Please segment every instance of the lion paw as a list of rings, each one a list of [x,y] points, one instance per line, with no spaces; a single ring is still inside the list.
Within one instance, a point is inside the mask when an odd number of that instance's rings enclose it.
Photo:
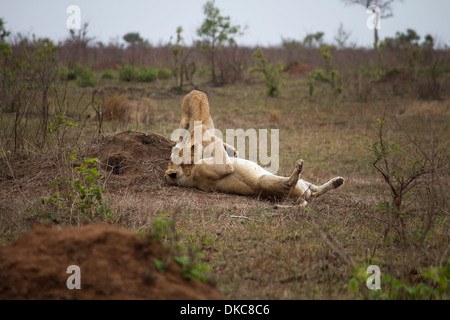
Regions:
[[[336,178],[335,178],[333,182],[333,184],[334,188],[338,188],[340,186],[344,183],[344,178],[340,177]]]
[[[299,173],[301,173],[303,168],[304,160],[301,159],[297,161],[296,164],[296,168]]]

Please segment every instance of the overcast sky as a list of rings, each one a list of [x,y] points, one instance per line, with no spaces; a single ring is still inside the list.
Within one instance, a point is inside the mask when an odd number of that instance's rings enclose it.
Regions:
[[[153,45],[166,44],[175,33],[178,26],[183,26],[184,36],[189,45],[196,37],[196,30],[204,19],[202,7],[206,0],[27,0],[0,0],[0,15],[6,22],[6,28],[14,34],[19,32],[28,35],[35,34],[39,37],[48,37],[54,40],[63,40],[68,36],[69,32],[66,26],[66,21],[70,15],[65,12],[68,6],[74,4],[81,8],[81,23],[89,22],[88,33],[98,41],[107,43],[114,39],[122,39],[123,35],[129,32],[138,32]],[[302,40],[307,33],[324,32],[326,42],[332,43],[341,22],[345,30],[351,32],[350,42],[354,42],[359,46],[371,46],[373,42],[373,30],[367,29],[366,22],[370,16],[362,5],[346,5],[340,0],[216,0],[216,5],[221,11],[222,15],[230,16],[233,23],[248,27],[244,36],[237,39],[239,44],[255,46],[279,45],[282,38]],[[408,28],[415,29],[422,38],[427,34],[431,34],[440,46],[450,46],[450,0],[406,0],[393,4],[394,17],[381,21],[380,39],[389,36],[394,36],[397,31],[404,31]]]

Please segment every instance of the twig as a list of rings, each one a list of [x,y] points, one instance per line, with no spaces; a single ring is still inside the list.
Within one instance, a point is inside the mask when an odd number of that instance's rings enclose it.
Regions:
[[[352,268],[355,264],[353,260],[347,253],[342,246],[330,233],[326,232],[322,232],[321,234],[326,244],[338,254],[344,262],[348,264]]]
[[[258,220],[244,216],[231,215],[230,218],[236,218],[245,219],[257,222],[263,222],[262,220]]]
[[[295,207],[292,205],[287,205],[279,204],[275,204],[273,207],[273,209],[276,209],[274,210],[278,209],[289,208],[289,209]]]

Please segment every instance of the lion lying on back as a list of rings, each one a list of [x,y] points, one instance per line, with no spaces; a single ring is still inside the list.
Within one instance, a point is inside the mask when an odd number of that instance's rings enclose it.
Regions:
[[[192,187],[209,192],[223,192],[249,196],[258,196],[276,199],[290,198],[300,201],[303,205],[309,198],[319,196],[342,185],[345,180],[341,177],[337,177],[320,186],[314,185],[299,178],[303,168],[303,160],[298,160],[292,174],[288,177],[283,177],[272,174],[254,162],[245,159],[237,158],[237,152],[233,147],[226,144],[214,134],[214,124],[210,115],[208,100],[205,93],[194,90],[183,98],[182,107],[182,116],[179,127],[181,129],[190,129],[189,139],[181,141],[174,148],[165,175],[166,181],[170,184],[185,187]],[[195,141],[194,136],[196,129],[201,131],[202,141]],[[203,157],[206,149],[210,150],[206,157]],[[191,155],[183,155],[185,151],[190,151]]]
[[[298,160],[292,174],[288,177],[283,177],[272,174],[257,164],[248,160],[235,157],[229,157],[223,146],[223,141],[204,128],[202,128],[203,140],[200,144],[194,140],[194,131],[191,132],[191,138],[189,144],[182,149],[174,148],[164,177],[169,184],[185,187],[192,187],[209,192],[222,192],[248,196],[259,196],[275,199],[292,198],[299,201],[303,204],[312,197],[316,197],[343,184],[344,179],[338,176],[319,187],[299,178],[303,167],[303,160]],[[204,158],[200,157],[195,161],[195,155],[204,155],[205,148],[212,150],[209,157]],[[183,151],[191,150],[191,157],[183,160]],[[208,141],[206,147],[203,141]]]

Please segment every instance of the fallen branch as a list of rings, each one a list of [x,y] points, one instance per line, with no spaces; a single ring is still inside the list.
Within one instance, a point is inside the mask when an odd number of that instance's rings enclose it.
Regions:
[[[342,260],[350,266],[353,267],[355,264],[353,260],[347,253],[342,246],[330,233],[326,232],[322,232],[321,235],[327,245],[340,256]]]
[[[236,218],[245,219],[257,222],[263,222],[263,221],[250,218],[245,216],[241,216],[231,215],[230,218]]]

